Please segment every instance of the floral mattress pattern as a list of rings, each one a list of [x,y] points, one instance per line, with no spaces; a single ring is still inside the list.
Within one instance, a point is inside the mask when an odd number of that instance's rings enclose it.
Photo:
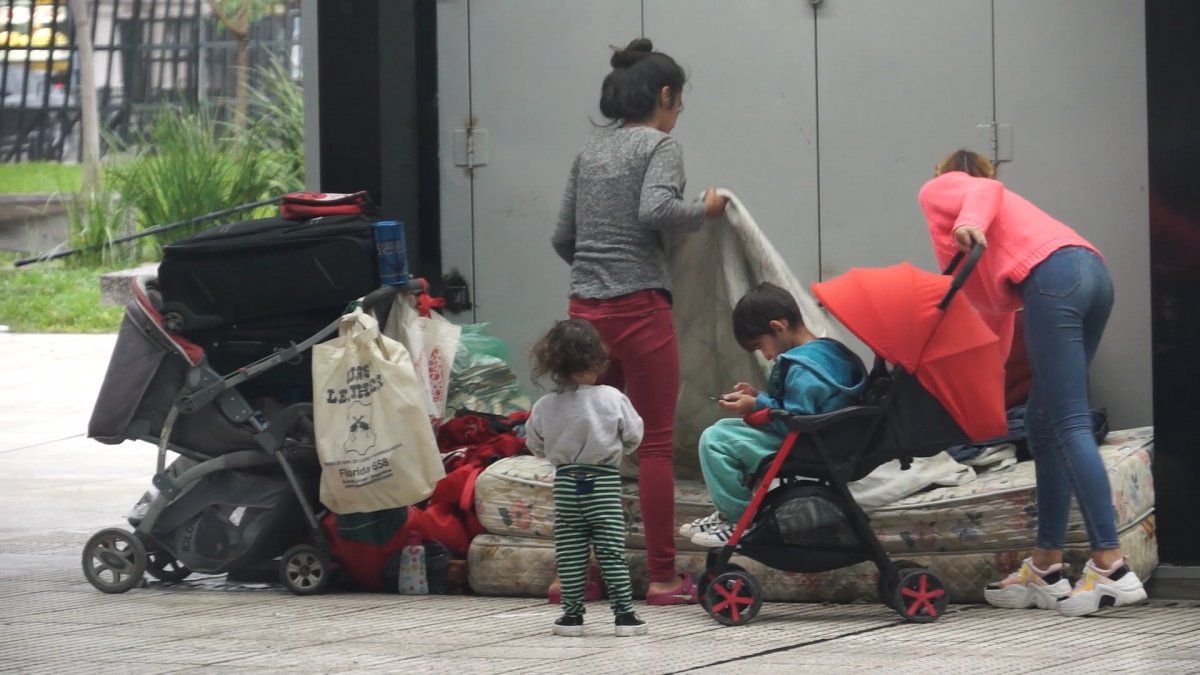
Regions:
[[[474,539],[468,554],[470,585],[476,593],[487,595],[543,597],[554,575],[555,567],[553,541],[541,539],[483,534]],[[876,589],[878,575],[874,563],[866,562],[840,569],[817,573],[788,573],[768,568],[756,562],[735,556],[733,561],[757,576],[767,601],[823,602],[877,602]],[[902,558],[928,566],[943,580],[954,602],[982,602],[982,590],[987,583],[1001,578],[1016,569],[1032,550],[1024,548],[1010,551],[950,552],[914,554]],[[1150,515],[1122,531],[1119,540],[1129,564],[1142,579],[1148,579],[1157,564],[1154,516]],[[630,548],[628,556],[636,593],[644,594],[646,581],[645,551]],[[677,558],[679,569],[698,575],[704,570],[705,554],[696,551],[679,551]],[[1070,544],[1064,553],[1075,574],[1081,569],[1087,558],[1087,544]],[[881,605],[880,612],[890,612]]]
[[[969,484],[920,492],[871,513],[873,527],[888,552],[904,556],[926,553],[1000,551],[1032,546],[1036,533],[1036,499],[1033,462],[1022,462],[1002,469],[984,472]],[[496,535],[553,539],[553,468],[544,460],[528,455],[498,461],[481,474],[475,487],[475,507],[481,522],[488,532]],[[1150,467],[1153,444],[1152,427],[1111,432],[1100,449],[1111,481],[1119,532],[1143,520],[1153,510],[1154,494]],[[676,481],[676,522],[684,522],[713,512],[702,482]],[[635,479],[624,480],[623,500],[629,544],[632,549],[645,547]],[[1068,544],[1086,544],[1086,533],[1078,510],[1073,506],[1068,527]],[[698,550],[688,541],[679,537],[676,542],[680,550]]]

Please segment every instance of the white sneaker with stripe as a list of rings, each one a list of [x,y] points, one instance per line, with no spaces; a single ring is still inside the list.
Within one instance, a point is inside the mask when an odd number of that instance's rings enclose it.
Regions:
[[[703,532],[729,525],[729,521],[724,518],[718,511],[708,516],[696,519],[688,523],[682,524],[679,528],[679,534],[689,538],[699,532]]]
[[[733,534],[735,527],[733,523],[726,521],[719,526],[697,532],[691,536],[691,542],[699,546],[710,548],[716,548],[725,546]]]

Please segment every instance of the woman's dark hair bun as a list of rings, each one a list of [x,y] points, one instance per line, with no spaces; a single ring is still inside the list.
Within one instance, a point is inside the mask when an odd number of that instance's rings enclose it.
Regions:
[[[632,41],[623,49],[614,48],[614,53],[610,61],[613,69],[604,79],[601,87],[600,113],[614,123],[645,120],[650,118],[660,102],[660,93],[664,86],[671,90],[667,105],[673,105],[682,90],[687,78],[683,69],[668,55],[654,50],[652,41],[643,37]]]
[[[618,49],[614,48],[614,53],[609,62],[613,68],[626,68],[631,66],[646,55],[653,51],[653,45],[650,39],[643,38],[637,38],[632,41],[623,49]]]

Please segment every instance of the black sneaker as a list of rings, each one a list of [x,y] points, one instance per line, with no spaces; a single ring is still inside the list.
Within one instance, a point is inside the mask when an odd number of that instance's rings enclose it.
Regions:
[[[581,637],[583,634],[583,616],[578,614],[568,614],[564,613],[559,619],[555,621],[553,629],[553,634],[561,636],[574,637]]]
[[[616,614],[614,623],[615,627],[614,634],[618,637],[625,637],[643,635],[648,632],[648,626],[647,622],[639,618],[634,611]]]

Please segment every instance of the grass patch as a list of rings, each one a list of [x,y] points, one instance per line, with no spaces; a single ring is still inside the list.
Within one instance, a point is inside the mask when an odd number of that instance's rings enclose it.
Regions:
[[[123,315],[123,306],[100,306],[98,274],[109,270],[102,268],[66,268],[55,262],[32,265],[24,268],[12,268],[14,257],[6,253],[0,261],[0,324],[7,325],[11,332],[28,333],[115,333]]]
[[[51,162],[21,162],[0,164],[0,194],[49,194],[59,192],[64,193],[75,192],[81,190],[81,166],[77,164],[63,164]]]

